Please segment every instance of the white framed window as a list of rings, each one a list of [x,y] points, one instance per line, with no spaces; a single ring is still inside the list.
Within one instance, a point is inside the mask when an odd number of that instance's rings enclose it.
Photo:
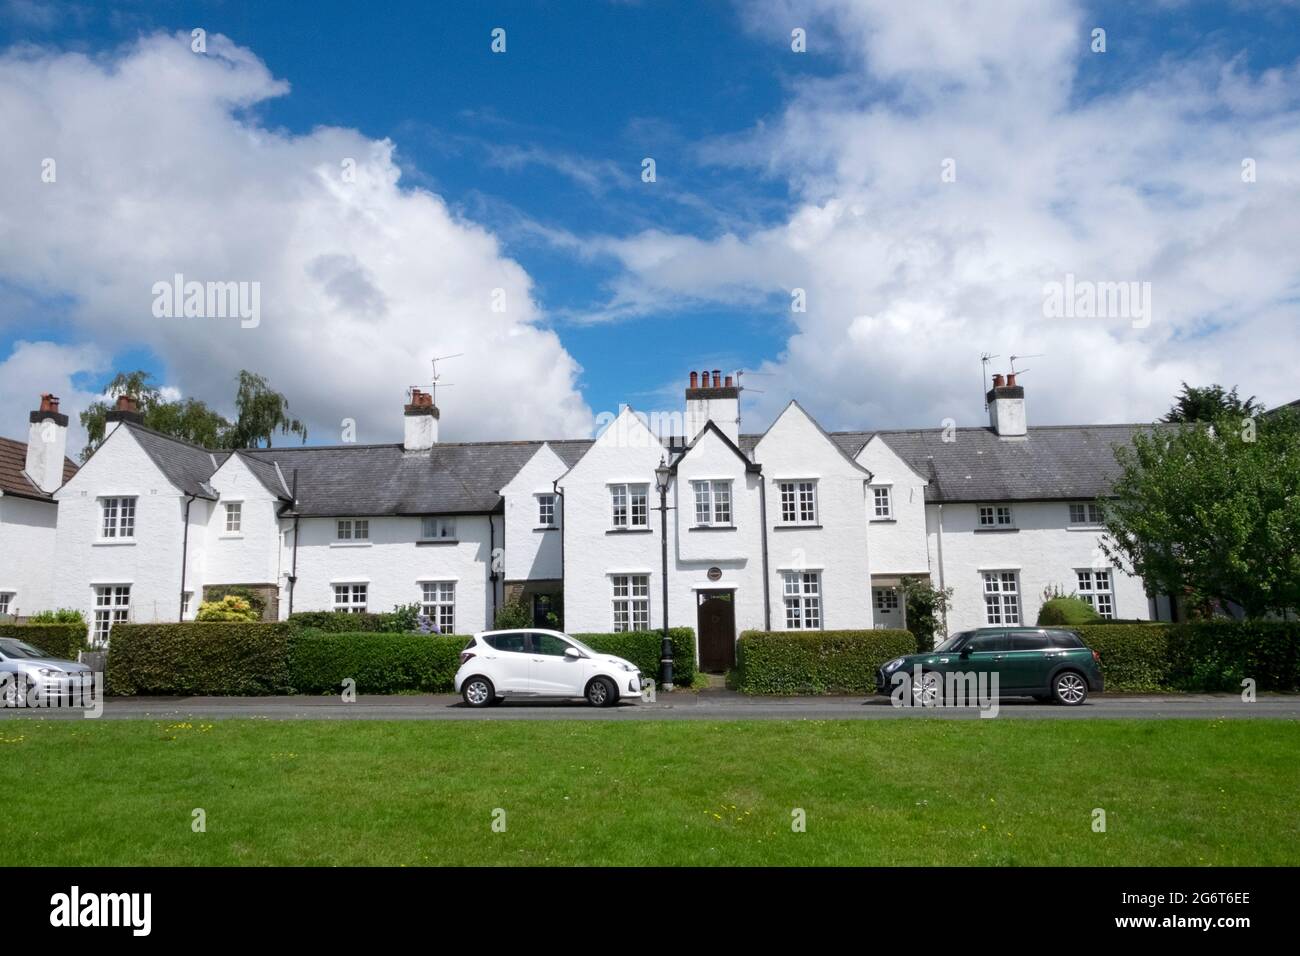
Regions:
[[[337,541],[365,541],[369,539],[369,524],[368,519],[338,519],[336,524],[337,530]]]
[[[1021,621],[1018,573],[1013,571],[983,572],[984,595],[986,607],[986,624],[991,625],[1018,625]]]
[[[193,591],[184,591],[182,597],[182,606],[181,613],[183,618],[189,616],[191,609],[193,595]]]
[[[16,592],[0,591],[0,618],[10,614],[10,609]]]
[[[422,582],[422,590],[421,611],[436,624],[440,633],[451,634],[455,632],[455,583],[446,581],[440,582]]]
[[[804,630],[821,628],[820,594],[820,574],[816,572],[783,572],[783,595],[785,608],[787,629],[797,629]]]
[[[649,575],[612,575],[613,597],[613,631],[618,632],[649,630]]]
[[[538,516],[537,527],[550,528],[556,527],[556,494],[538,494],[537,499]]]
[[[228,502],[224,504],[225,526],[225,534],[238,534],[242,533],[242,502]]]
[[[816,525],[817,521],[817,483],[811,480],[801,481],[778,482],[780,502],[780,519],[782,524]]]
[[[873,510],[872,514],[873,520],[887,520],[893,518],[892,503],[892,489],[888,486],[872,486],[873,502]]]
[[[350,584],[334,584],[334,610],[352,613],[364,613],[367,609],[367,601],[368,585],[363,583],[354,583]]]
[[[727,527],[733,525],[732,508],[732,482],[728,480],[701,480],[691,482],[695,500],[695,526]]]
[[[131,587],[127,585],[110,585],[95,587],[95,605],[93,627],[93,643],[99,647],[107,646],[112,626],[117,623],[127,622],[130,614],[130,601]]]
[[[101,499],[101,538],[106,539],[133,539],[137,499],[133,497],[111,497]]]
[[[1077,570],[1078,587],[1077,592],[1079,597],[1091,605],[1102,618],[1114,618],[1114,599],[1111,570]]]
[[[648,484],[610,484],[612,524],[615,529],[640,528],[648,528]]]
[[[437,540],[452,541],[457,540],[456,527],[456,522],[454,518],[433,516],[424,516],[421,520],[421,539],[426,541]]]
[[[873,593],[875,611],[882,613],[892,613],[897,611],[899,607],[899,598],[897,590],[890,588],[874,588]]]
[[[1069,507],[1069,522],[1070,526],[1093,527],[1102,526],[1101,506],[1096,502],[1070,502]]]
[[[1010,506],[1000,505],[992,505],[988,506],[979,506],[979,527],[983,529],[994,528],[1007,528],[1014,527],[1012,510]]]

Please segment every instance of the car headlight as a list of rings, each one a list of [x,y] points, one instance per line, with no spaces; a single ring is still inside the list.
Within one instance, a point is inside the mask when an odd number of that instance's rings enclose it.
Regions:
[[[884,665],[883,670],[886,674],[891,673],[905,663],[904,658],[900,657],[890,661]]]
[[[53,677],[64,676],[64,672],[58,669],[52,668],[38,668],[38,673],[43,676],[48,677]]]
[[[621,662],[620,665],[625,672],[634,672],[638,669],[635,666],[625,662]]]

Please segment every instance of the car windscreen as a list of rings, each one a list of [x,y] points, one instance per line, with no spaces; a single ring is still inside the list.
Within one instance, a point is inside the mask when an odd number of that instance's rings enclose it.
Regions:
[[[49,659],[50,655],[31,645],[15,639],[0,639],[0,651],[6,658],[23,659]]]
[[[968,636],[968,632],[962,632],[951,637],[944,641],[935,648],[935,652],[950,652],[958,649]]]
[[[599,653],[579,640],[570,635],[565,635],[567,641],[588,656],[595,657]]]

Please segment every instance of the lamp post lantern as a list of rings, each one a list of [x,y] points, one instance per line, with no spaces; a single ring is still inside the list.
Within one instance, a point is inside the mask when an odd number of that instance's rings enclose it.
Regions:
[[[661,529],[661,562],[663,627],[661,645],[660,674],[660,687],[666,691],[673,691],[673,650],[669,634],[668,609],[668,553],[667,530],[667,492],[672,470],[663,458],[655,470],[656,484],[660,499]]]

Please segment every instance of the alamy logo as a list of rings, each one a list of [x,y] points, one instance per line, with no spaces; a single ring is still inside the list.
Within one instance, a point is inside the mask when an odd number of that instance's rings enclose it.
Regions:
[[[1152,294],[1150,281],[1110,281],[1098,282],[1077,279],[1073,273],[1066,273],[1063,283],[1055,281],[1046,283],[1043,290],[1043,313],[1045,318],[1129,319],[1134,329],[1145,329],[1150,325],[1152,314]]]
[[[171,282],[161,281],[154,283],[151,290],[154,297],[152,313],[157,318],[240,318],[241,328],[256,328],[260,323],[260,281],[186,281],[183,274],[176,273]]]
[[[148,936],[151,929],[151,893],[82,893],[77,885],[73,885],[69,893],[56,893],[51,898],[50,924],[55,927],[131,927],[134,936]]]

